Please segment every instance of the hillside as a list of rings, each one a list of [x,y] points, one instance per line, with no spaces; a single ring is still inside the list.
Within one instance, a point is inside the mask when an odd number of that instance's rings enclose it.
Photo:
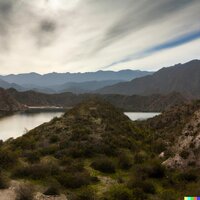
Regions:
[[[80,104],[64,114],[61,118],[57,118],[34,129],[21,137],[14,140],[7,140],[0,148],[0,165],[4,172],[10,175],[10,178],[17,180],[20,184],[21,179],[30,181],[39,192],[55,194],[64,193],[69,200],[101,200],[115,200],[168,199],[174,200],[192,192],[192,194],[197,194],[199,190],[199,175],[196,171],[188,169],[184,171],[172,171],[165,168],[161,165],[163,160],[159,158],[153,138],[147,127],[144,129],[140,128],[120,111],[108,103],[94,98]]]
[[[13,88],[19,91],[23,91],[24,89],[24,88],[14,83],[9,83],[5,81],[0,79],[0,88],[9,89],[9,88]]]
[[[24,108],[25,107],[21,104],[15,99],[5,90],[1,88],[0,89],[0,117],[1,117],[5,115],[9,114],[16,111],[23,110]]]
[[[142,95],[161,94],[165,95],[173,92],[177,92],[181,93],[184,97],[189,98],[200,98],[200,60],[194,60],[184,64],[180,64],[170,67],[162,69],[152,75],[149,75],[145,77],[135,79],[129,82],[120,83],[115,85],[106,87],[97,91],[98,92],[104,94],[114,94],[131,95],[135,94],[136,95]]]
[[[115,106],[124,110],[125,111],[137,111],[135,112],[144,111],[150,112],[155,111],[159,112],[168,109],[173,106],[184,104],[187,100],[177,93],[172,93],[166,96],[162,95],[139,96],[137,95],[130,96],[120,95],[109,95],[87,94],[80,94],[78,95],[70,93],[50,94],[45,94],[32,91],[20,92],[15,91],[17,90],[10,89],[8,91],[10,95],[22,104],[30,106],[53,106],[68,107],[72,107],[85,100],[91,97],[98,97],[103,99],[109,102]]]
[[[176,107],[165,112],[161,115],[147,121],[148,126],[153,130],[154,134],[155,143],[157,143],[164,148],[161,148],[159,153],[164,152],[163,156],[166,158],[163,164],[171,168],[177,168],[196,167],[194,166],[200,167],[200,101],[195,101],[195,102]]]

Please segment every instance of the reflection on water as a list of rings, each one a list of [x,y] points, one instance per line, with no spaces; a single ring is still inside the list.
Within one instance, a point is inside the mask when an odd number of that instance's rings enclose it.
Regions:
[[[153,112],[126,112],[125,115],[127,115],[130,119],[134,121],[137,120],[145,120],[156,116],[160,114],[161,113]]]
[[[27,132],[27,131],[32,129],[44,123],[49,121],[55,117],[59,117],[64,113],[62,112],[58,112],[48,111],[50,112],[28,113],[17,113],[13,115],[5,117],[0,119],[0,138],[1,140],[5,140],[11,138],[15,138],[20,136]],[[124,113],[132,120],[142,120],[150,118],[155,116],[159,114],[160,113],[142,113],[130,112],[126,112],[128,113]]]
[[[12,137],[15,138],[20,136],[27,132],[27,131],[32,129],[44,123],[49,121],[55,117],[58,117],[62,115],[64,113],[62,112],[41,112],[39,113],[17,113],[13,115],[5,117],[0,119],[0,138],[1,140],[5,140]]]

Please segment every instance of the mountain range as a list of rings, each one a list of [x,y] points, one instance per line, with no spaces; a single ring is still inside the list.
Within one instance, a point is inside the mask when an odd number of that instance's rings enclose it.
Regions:
[[[101,88],[106,86],[125,81],[127,81],[153,73],[151,72],[137,70],[123,70],[118,72],[112,71],[99,71],[95,72],[77,73],[52,73],[41,75],[42,74],[32,73],[14,75],[14,74],[3,76],[2,74],[0,77],[0,87],[5,88],[14,88],[20,91],[33,90],[48,93],[56,93],[65,91],[70,92],[79,93],[90,92]]]
[[[164,68],[154,73],[155,74],[144,76],[146,77],[137,78],[131,81],[120,83],[97,90],[96,92],[103,94],[110,94],[133,95],[142,95],[161,94],[165,95],[174,92],[178,92],[184,96],[184,97],[192,99],[196,98],[200,98],[200,60],[194,60],[184,64],[178,64],[174,66],[170,67]]]

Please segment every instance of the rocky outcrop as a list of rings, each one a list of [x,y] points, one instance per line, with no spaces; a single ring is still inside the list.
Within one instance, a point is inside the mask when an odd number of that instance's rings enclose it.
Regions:
[[[163,153],[166,160],[162,163],[166,166],[170,168],[184,168],[192,166],[193,167],[200,167],[200,101],[195,101],[195,102],[176,107],[165,112],[161,115],[147,121],[148,126],[150,127],[154,134],[155,138],[155,142],[162,139],[165,143],[166,151]],[[168,152],[171,155],[166,158]]]

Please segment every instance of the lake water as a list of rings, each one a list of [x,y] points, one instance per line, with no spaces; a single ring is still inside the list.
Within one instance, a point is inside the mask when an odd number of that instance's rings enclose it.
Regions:
[[[13,115],[2,118],[0,118],[0,140],[6,140],[12,137],[16,138],[26,133],[27,131],[32,129],[44,123],[49,121],[55,117],[59,117],[64,113],[62,112],[55,112],[51,111],[53,112],[49,112],[29,113],[17,113]],[[132,120],[142,120],[153,117],[159,114],[160,113],[140,113],[126,112],[125,114]]]
[[[144,120],[155,117],[156,116],[160,114],[161,113],[155,112],[125,112],[125,116],[126,114],[130,119],[134,121],[137,120]]]

